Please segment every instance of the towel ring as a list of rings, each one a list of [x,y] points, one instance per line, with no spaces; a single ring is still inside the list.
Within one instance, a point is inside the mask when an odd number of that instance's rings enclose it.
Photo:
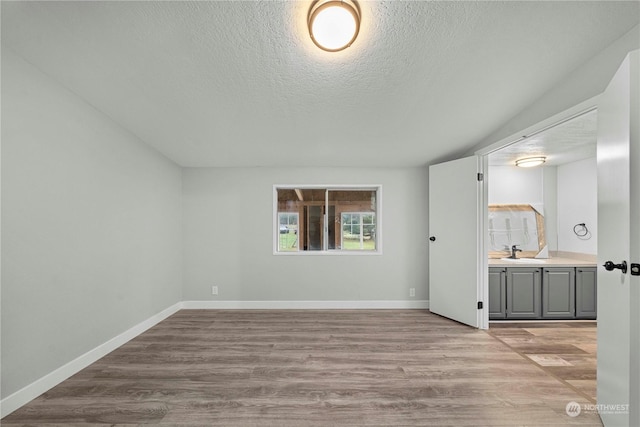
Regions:
[[[588,235],[589,231],[585,223],[578,223],[580,224],[576,224],[573,228],[574,234],[575,234],[579,237],[584,237]]]

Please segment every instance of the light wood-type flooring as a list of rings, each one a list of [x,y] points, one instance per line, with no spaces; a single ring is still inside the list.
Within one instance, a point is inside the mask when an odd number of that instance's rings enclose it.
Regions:
[[[531,321],[518,323],[500,322],[491,322],[489,332],[495,337],[526,358],[580,393],[592,402],[596,404],[597,338],[597,327],[595,321],[544,322]]]
[[[602,426],[598,415],[587,410],[574,417],[567,416],[566,405],[573,401],[582,406],[592,403],[584,394],[535,363],[491,332],[473,329],[422,310],[279,310],[257,311],[182,310],[3,419],[2,425],[74,426],[95,425],[260,426],[347,426],[370,425],[401,426],[555,426],[571,425]]]

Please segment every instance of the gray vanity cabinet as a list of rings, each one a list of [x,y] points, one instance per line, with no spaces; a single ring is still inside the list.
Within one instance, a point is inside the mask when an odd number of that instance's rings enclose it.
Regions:
[[[575,268],[544,268],[542,282],[542,317],[549,319],[570,319],[575,318],[575,303],[576,299],[575,294]]]
[[[489,320],[511,319],[597,319],[597,268],[593,267],[497,267],[489,267]]]
[[[536,319],[541,317],[541,270],[538,268],[518,267],[516,268],[506,268],[506,286],[507,291],[506,318],[529,319]]]
[[[582,268],[580,267],[576,269],[576,318],[583,319],[596,319],[597,315],[597,268],[588,267]]]
[[[501,267],[491,267],[489,270],[489,319],[502,319],[506,318],[506,269]]]

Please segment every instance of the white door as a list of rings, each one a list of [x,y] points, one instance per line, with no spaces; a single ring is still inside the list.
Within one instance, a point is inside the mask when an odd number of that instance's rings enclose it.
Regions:
[[[638,223],[640,219],[640,181],[637,172],[640,168],[640,142],[638,82],[640,74],[638,66],[638,50],[627,57],[603,94],[598,104],[598,130],[597,153],[598,177],[598,269],[597,386],[597,402],[600,407],[601,417],[605,426],[619,426],[640,425],[638,386],[640,376],[638,372],[639,356],[638,351],[640,328],[637,312],[640,308],[638,298],[640,283],[639,278],[616,267],[609,271],[602,266],[607,260],[619,266],[624,263],[639,262],[631,256],[638,257]]]
[[[478,179],[478,174],[481,170],[481,159],[478,155],[430,166],[429,173],[429,311],[478,328],[482,311],[478,309],[478,297],[483,266],[481,240],[478,232],[482,229],[481,216],[482,184]]]

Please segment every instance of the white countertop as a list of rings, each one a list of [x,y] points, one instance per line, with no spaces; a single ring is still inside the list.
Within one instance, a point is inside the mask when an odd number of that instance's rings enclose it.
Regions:
[[[597,265],[596,261],[582,259],[558,257],[553,257],[545,259],[525,258],[520,258],[516,260],[506,259],[489,259],[489,267],[596,267]]]

